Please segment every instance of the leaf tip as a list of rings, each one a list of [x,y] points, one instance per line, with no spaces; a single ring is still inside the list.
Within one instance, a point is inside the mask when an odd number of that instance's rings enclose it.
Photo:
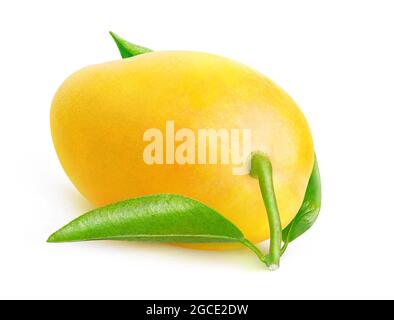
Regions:
[[[110,30],[109,33],[112,38],[116,41],[120,38],[117,34]]]
[[[48,238],[46,242],[49,243],[54,243],[67,242],[67,238],[66,240],[63,233],[62,235],[62,229],[59,230],[51,234]]]
[[[132,57],[141,54],[149,52],[153,51],[152,50],[132,43],[127,41],[112,31],[109,31],[110,36],[111,36],[118,48],[121,55],[123,59]]]
[[[48,238],[46,242],[49,243],[54,243],[58,242],[56,240],[57,236],[56,238],[56,232],[52,234],[48,237]]]
[[[120,46],[122,46],[122,42],[124,42],[124,40],[118,35],[112,31],[109,31],[109,33],[112,38],[120,50]]]

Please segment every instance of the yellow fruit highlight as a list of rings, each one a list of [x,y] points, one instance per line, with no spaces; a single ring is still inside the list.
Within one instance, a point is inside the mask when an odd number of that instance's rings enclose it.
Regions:
[[[220,129],[250,129],[252,134],[252,151],[257,150],[264,152],[272,161],[274,185],[283,228],[291,221],[301,206],[314,161],[313,141],[306,120],[294,101],[281,89],[263,75],[241,64],[219,56],[194,52],[171,51],[146,53],[132,58],[87,67],[75,73],[62,84],[53,101],[51,112],[51,127],[53,140],[58,156],[65,171],[78,190],[95,205],[100,206],[126,199],[150,194],[165,193],[181,194],[195,199],[213,208],[239,227],[247,239],[255,243],[269,238],[269,227],[266,213],[257,180],[247,175],[232,175],[232,164],[147,164],[142,156],[149,142],[143,140],[144,133],[151,128],[158,128],[165,134],[167,121],[172,121],[176,131],[186,127],[197,133],[199,129],[209,128]],[[204,244],[200,245],[185,245],[192,248],[215,249],[229,248],[227,245]],[[175,141],[175,147],[181,143]]]

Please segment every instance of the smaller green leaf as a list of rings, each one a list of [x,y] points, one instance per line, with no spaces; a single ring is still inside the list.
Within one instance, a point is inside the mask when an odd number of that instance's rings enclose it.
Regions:
[[[110,34],[114,40],[119,50],[122,57],[123,58],[127,58],[142,54],[149,52],[152,52],[152,50],[144,47],[133,44],[127,41],[120,37],[116,34],[110,31]]]
[[[289,243],[293,241],[307,231],[315,222],[319,214],[320,209],[321,205],[321,183],[319,169],[317,160],[315,155],[315,160],[314,165],[311,176],[309,180],[306,192],[304,198],[303,202],[300,209],[295,217],[289,225],[283,230],[282,235],[283,240],[285,244],[284,248],[281,253],[283,253]]]

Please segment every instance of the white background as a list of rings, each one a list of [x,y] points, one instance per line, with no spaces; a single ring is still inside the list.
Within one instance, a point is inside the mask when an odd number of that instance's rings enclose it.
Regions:
[[[222,299],[327,298],[394,298],[393,213],[394,61],[394,9],[392,1],[202,1],[114,1],[14,1],[0,2],[0,259],[0,298],[127,298],[131,299],[214,298]],[[117,50],[108,34],[110,29],[133,42],[155,49],[180,49],[206,51],[227,56],[254,67],[278,83],[299,103],[311,126],[321,169],[323,188],[323,206],[320,217],[313,228],[290,246],[278,272],[267,272],[253,254],[243,250],[231,252],[203,252],[157,245],[120,243],[46,244],[46,238],[51,232],[91,207],[66,178],[55,155],[50,136],[49,119],[50,102],[55,91],[67,75],[84,66],[118,58]]]

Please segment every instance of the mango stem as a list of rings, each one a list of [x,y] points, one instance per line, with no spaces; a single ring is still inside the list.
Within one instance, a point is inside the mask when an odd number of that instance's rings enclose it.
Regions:
[[[268,217],[270,232],[270,246],[268,255],[266,255],[264,261],[270,270],[275,270],[279,267],[281,254],[282,236],[282,229],[279,212],[276,199],[272,175],[272,164],[268,157],[263,152],[253,152],[251,156],[251,168],[250,175],[253,177],[258,179],[261,193],[267,213]]]

